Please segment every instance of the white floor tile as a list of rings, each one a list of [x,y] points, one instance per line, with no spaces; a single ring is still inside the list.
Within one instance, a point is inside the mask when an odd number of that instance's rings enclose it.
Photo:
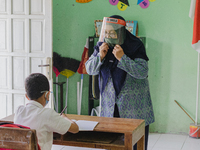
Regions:
[[[59,149],[59,146],[58,149],[54,149],[52,150],[102,150],[104,149],[99,149],[87,148],[81,147],[67,146],[63,146],[61,147],[63,148]]]
[[[181,149],[177,149],[165,148],[154,148],[151,150],[179,150]]]
[[[147,150],[152,150],[153,148],[154,147],[148,146]]]
[[[153,147],[158,140],[160,138],[161,134],[155,133],[149,133],[148,142],[148,147]]]
[[[162,134],[159,139],[159,141],[169,142],[173,141],[171,142],[185,142],[185,140],[186,140],[188,136],[186,135],[171,134]]]
[[[182,150],[180,149],[184,146],[183,145],[187,138],[187,135],[183,135],[171,134],[161,134],[159,138],[153,146],[152,150]],[[149,143],[151,143],[151,141],[149,138]]]
[[[200,144],[200,139],[195,138],[188,136],[185,142],[187,143]],[[199,147],[199,149],[200,149],[200,148]]]
[[[60,150],[65,146],[59,145],[52,145],[52,149],[50,150]]]
[[[154,150],[154,148],[159,148],[172,149],[176,149],[181,150],[182,146],[183,146],[183,142],[177,142],[169,141],[171,142],[162,140],[160,141],[158,140],[154,146],[153,149]]]
[[[91,150],[93,149],[87,148],[75,147],[69,146],[64,147],[62,150]]]
[[[200,141],[199,141],[199,143],[193,143],[192,141],[191,143],[185,142],[181,150],[199,150],[200,149]],[[200,139],[199,139],[200,140]]]

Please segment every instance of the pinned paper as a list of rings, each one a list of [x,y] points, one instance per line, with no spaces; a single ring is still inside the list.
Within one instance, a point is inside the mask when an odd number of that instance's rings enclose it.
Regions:
[[[144,8],[148,8],[150,3],[149,4],[149,0],[144,0],[139,4],[141,8],[146,9]]]
[[[113,5],[117,5],[119,1],[120,0],[109,0],[110,4]]]
[[[117,5],[118,9],[122,11],[127,10],[125,9],[129,6],[124,3],[120,1],[119,1]]]
[[[149,0],[150,2],[154,2],[156,0]]]

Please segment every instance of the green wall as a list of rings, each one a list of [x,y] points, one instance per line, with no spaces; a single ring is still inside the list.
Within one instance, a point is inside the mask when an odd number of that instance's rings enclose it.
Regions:
[[[124,11],[120,11],[116,6],[112,6],[109,2],[109,0],[94,0],[88,3],[82,4],[75,2],[75,0],[53,0],[53,50],[63,56],[81,60],[81,56],[88,36],[93,36],[95,32],[94,29],[94,20],[103,19],[104,15],[107,17],[116,14],[123,16],[127,20],[137,20],[139,27],[139,36],[146,36],[146,49],[149,60],[149,76],[150,88],[155,116],[155,123],[150,125],[150,132],[169,133],[188,133],[191,120],[178,106],[173,100],[177,100],[190,115],[195,119],[196,99],[197,66],[197,52],[191,48],[193,22],[189,17],[190,1],[182,0],[157,0],[154,2],[150,2],[150,6],[146,9],[142,9],[137,3],[137,0],[129,0],[130,6]],[[81,75],[77,73],[69,78],[68,109],[68,113],[77,114],[76,100],[77,82],[80,81]],[[84,75],[82,109],[82,114],[88,114],[88,75]],[[59,75],[59,82],[66,81],[66,77]],[[55,80],[55,73],[54,75],[54,82]]]

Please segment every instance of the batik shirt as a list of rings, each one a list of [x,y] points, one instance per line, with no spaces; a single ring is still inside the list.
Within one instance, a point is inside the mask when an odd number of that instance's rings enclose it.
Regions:
[[[152,103],[150,93],[149,87],[149,83],[147,78],[148,74],[148,64],[146,60],[140,58],[136,58],[133,60],[124,54],[121,59],[118,63],[117,67],[127,72],[126,78],[124,82],[124,84],[118,96],[116,96],[111,75],[110,73],[110,75],[105,88],[101,95],[101,114],[99,114],[103,117],[113,117],[115,102],[117,105],[119,110],[119,114],[121,118],[145,119],[145,125],[148,125],[154,122],[154,116]],[[85,63],[87,72],[90,75],[98,75],[100,71],[100,68],[103,63],[103,60],[101,63],[100,56],[99,52],[96,56],[92,55],[91,56],[87,62]],[[102,79],[100,76],[100,90],[102,86]]]

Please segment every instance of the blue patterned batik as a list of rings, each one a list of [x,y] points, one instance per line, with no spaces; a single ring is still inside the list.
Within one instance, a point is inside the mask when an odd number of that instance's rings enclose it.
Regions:
[[[133,60],[128,57],[124,54],[118,64],[117,67],[127,72],[126,79],[122,88],[118,96],[116,97],[115,91],[112,80],[111,75],[110,76],[107,83],[105,88],[101,96],[101,116],[104,117],[113,117],[115,102],[117,105],[119,110],[119,114],[121,118],[145,119],[145,125],[148,125],[154,122],[154,116],[152,103],[149,88],[149,83],[147,78],[148,74],[148,64],[146,60],[139,58],[137,58]],[[86,63],[85,62],[87,73],[91,75],[95,75],[99,74],[99,69],[103,62],[100,61],[100,57],[99,54],[95,56],[92,55]],[[100,84],[100,90],[101,88],[101,82]]]

